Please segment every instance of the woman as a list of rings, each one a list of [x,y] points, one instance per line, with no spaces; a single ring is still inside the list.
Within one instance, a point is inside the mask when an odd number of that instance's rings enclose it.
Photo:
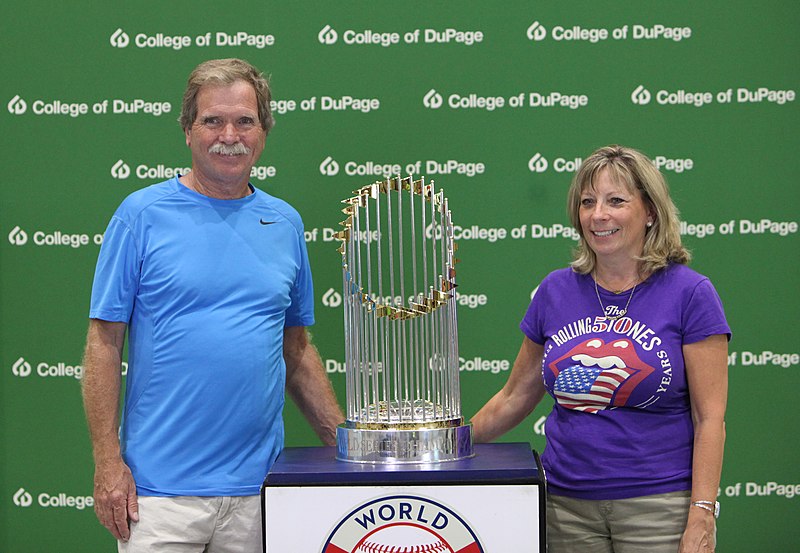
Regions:
[[[520,326],[525,336],[507,383],[472,419],[475,441],[492,441],[521,422],[548,392],[556,401],[546,423],[547,446],[542,457],[548,483],[548,540],[550,552],[680,553],[714,551],[716,503],[725,438],[724,417],[727,395],[727,343],[730,333],[719,297],[708,279],[685,266],[691,257],[681,244],[677,212],[663,177],[648,158],[636,150],[612,145],[595,152],[579,167],[568,193],[569,215],[581,238],[571,267],[555,271],[542,281]]]

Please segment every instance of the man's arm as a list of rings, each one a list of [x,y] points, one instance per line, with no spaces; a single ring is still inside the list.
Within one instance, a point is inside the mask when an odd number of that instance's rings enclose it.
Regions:
[[[284,356],[286,363],[286,387],[287,391],[325,445],[336,445],[336,427],[344,421],[344,417],[335,397],[331,383],[326,374],[318,352],[311,342],[305,327],[287,327],[284,332]]]
[[[127,541],[130,535],[128,520],[138,521],[138,505],[135,484],[130,470],[121,457],[119,437],[119,401],[121,382],[121,361],[126,329],[126,323],[112,322],[90,319],[84,358],[84,375],[82,381],[82,394],[92,443],[95,466],[94,489],[95,511],[100,522],[119,540]]]

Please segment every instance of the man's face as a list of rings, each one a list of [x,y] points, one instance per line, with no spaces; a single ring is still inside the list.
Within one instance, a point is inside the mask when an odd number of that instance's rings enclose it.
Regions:
[[[197,96],[197,116],[191,127],[186,133],[186,143],[192,151],[192,166],[196,178],[205,184],[228,187],[246,185],[252,167],[258,159],[264,147],[266,135],[259,121],[255,89],[246,81],[237,81],[230,85],[207,85],[202,87]]]

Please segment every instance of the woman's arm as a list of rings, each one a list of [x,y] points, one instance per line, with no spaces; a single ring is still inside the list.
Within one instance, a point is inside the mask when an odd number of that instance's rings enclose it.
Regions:
[[[727,348],[727,337],[723,335],[713,335],[699,342],[683,346],[694,428],[691,501],[716,501],[720,481],[725,437],[724,417],[726,408],[728,383]],[[713,552],[715,548],[715,518],[711,511],[691,505],[685,531],[681,542],[680,553]]]
[[[474,442],[489,442],[499,437],[517,425],[531,413],[545,394],[545,389],[541,369],[544,347],[525,337],[506,383],[479,411],[472,419]]]

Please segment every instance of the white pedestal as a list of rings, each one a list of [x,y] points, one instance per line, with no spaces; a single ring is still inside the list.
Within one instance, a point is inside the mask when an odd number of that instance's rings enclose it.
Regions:
[[[374,465],[336,461],[334,448],[289,448],[283,452],[269,473],[262,490],[266,553],[471,553],[544,552],[545,504],[544,484],[538,458],[527,444],[487,444],[475,446],[476,457],[452,462],[411,465]]]

